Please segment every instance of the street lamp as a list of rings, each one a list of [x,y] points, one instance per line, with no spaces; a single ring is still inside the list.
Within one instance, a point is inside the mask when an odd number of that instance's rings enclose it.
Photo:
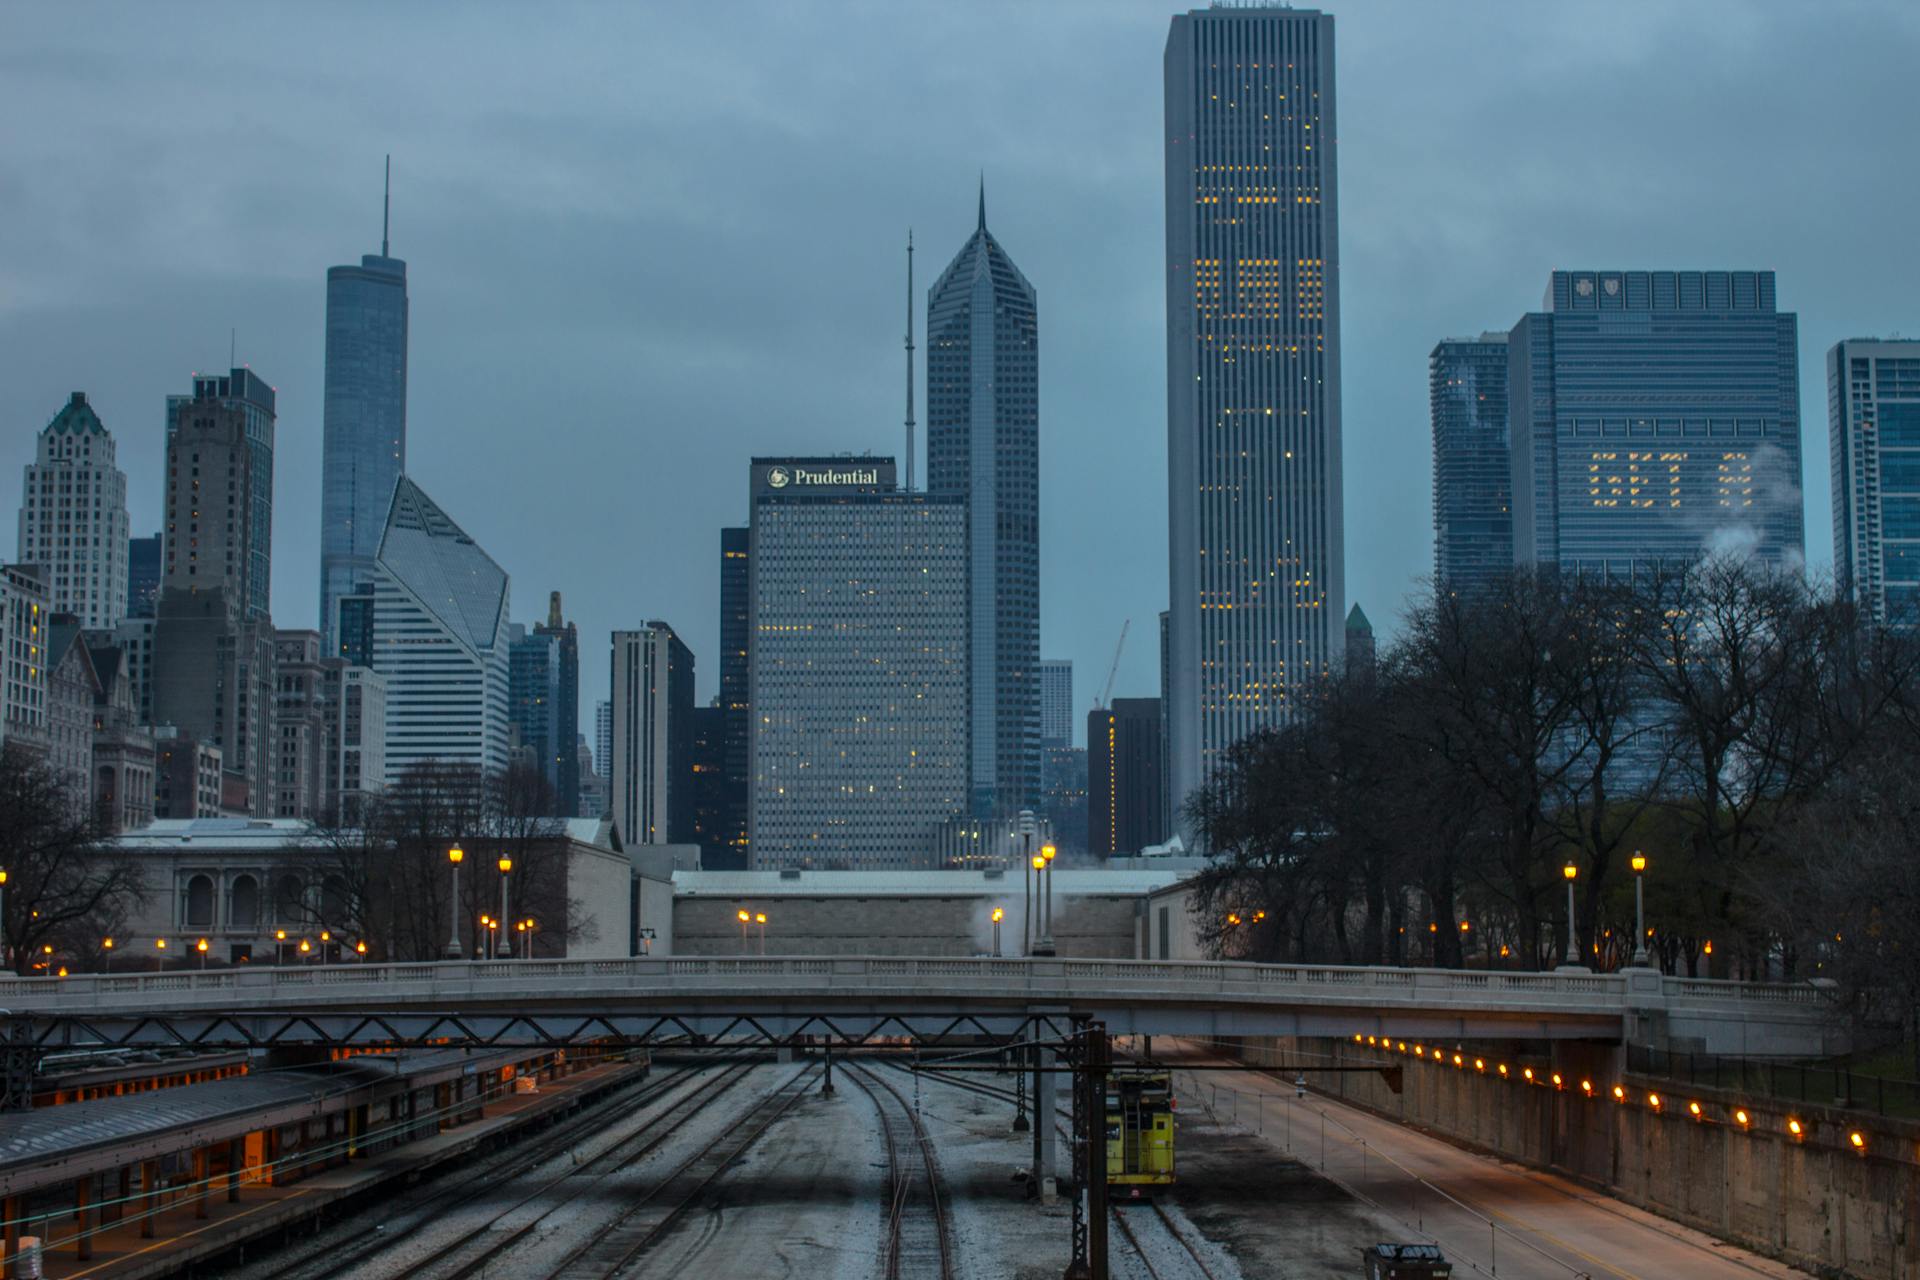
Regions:
[[[102,947],[104,952],[103,959],[103,972],[111,972],[111,953],[116,942],[113,937],[109,936],[103,939]]]
[[[298,944],[298,952],[303,959],[311,955],[312,949],[310,942],[303,937]]]
[[[207,938],[199,938],[195,944],[195,949],[198,955],[200,971],[205,970],[209,946]]]
[[[451,871],[450,938],[444,952],[445,958],[458,961],[464,956],[459,937],[459,867],[464,858],[464,851],[457,845],[448,849],[448,859]]]
[[[1034,888],[1034,904],[1029,910],[1029,914],[1033,921],[1028,956],[1042,955],[1041,936],[1038,905],[1042,890],[1041,879],[1045,865],[1045,857],[1035,853],[1030,859]]]
[[[1564,965],[1569,966],[1579,966],[1579,959],[1575,929],[1575,908],[1574,883],[1578,875],[1578,867],[1570,860],[1563,868],[1563,876],[1566,882],[1567,900],[1568,937]]]
[[[5,917],[4,903],[5,899],[4,892],[7,879],[7,873],[4,869],[0,869],[0,967],[7,967],[7,957],[9,949]]]
[[[1004,909],[997,907],[992,910],[991,919],[993,926],[993,956],[997,958],[1002,955],[1001,942],[1001,925],[1004,915]]]
[[[363,963],[365,962],[368,950],[366,942],[362,940],[355,943],[355,950],[357,961]]]
[[[740,909],[736,914],[740,927],[741,938],[740,951],[742,955],[747,954],[748,944],[748,929],[752,916],[746,909]]]
[[[1056,953],[1052,935],[1052,865],[1057,853],[1056,847],[1050,842],[1041,848],[1040,863],[1044,879],[1043,918],[1043,934],[1038,954],[1050,956]]]
[[[167,943],[165,938],[156,938],[155,942],[156,952],[156,972],[164,972],[165,951]]]
[[[759,927],[759,954],[764,957],[766,953],[766,929],[768,918],[765,912],[755,913],[754,921]]]
[[[1644,873],[1648,864],[1647,858],[1637,850],[1631,858],[1631,866],[1634,873],[1636,897],[1636,944],[1632,961],[1634,967],[1646,967],[1650,961],[1646,945],[1647,931],[1644,924]]]
[[[502,923],[499,941],[501,954],[506,958],[511,958],[511,940],[506,935],[505,923],[510,919],[509,904],[509,875],[513,866],[510,856],[502,853],[497,863],[501,878],[501,910],[500,919]]]
[[[639,937],[643,957],[650,956],[651,952],[651,944],[657,936],[657,930],[651,927],[644,927],[639,930]],[[531,935],[529,935],[529,948],[531,944]],[[531,919],[528,923],[531,929],[532,923]]]
[[[287,937],[285,929],[277,929],[275,933],[276,945],[276,965],[284,964],[284,956],[283,951]]]

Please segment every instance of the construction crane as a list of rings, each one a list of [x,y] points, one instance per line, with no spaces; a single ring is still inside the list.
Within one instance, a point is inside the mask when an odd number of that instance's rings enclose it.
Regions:
[[[1108,675],[1100,695],[1096,698],[1093,709],[1097,711],[1107,707],[1130,624],[1130,619],[1124,620]]]

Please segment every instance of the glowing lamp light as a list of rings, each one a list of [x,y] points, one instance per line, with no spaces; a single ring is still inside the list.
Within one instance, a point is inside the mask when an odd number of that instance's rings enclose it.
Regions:
[[[1356,1044],[1360,1043],[1362,1040],[1362,1036],[1359,1032],[1354,1034],[1353,1039]]]
[[[1696,1118],[1701,1118],[1703,1114],[1702,1108],[1700,1103],[1696,1101],[1690,1101],[1688,1107],[1690,1114]]]
[[[1033,855],[1031,862],[1033,869],[1037,871],[1044,869],[1047,860],[1041,855]]]
[[[1632,870],[1637,873],[1644,872],[1649,862],[1644,855],[1637,852],[1631,858]]]
[[[1531,1082],[1535,1079],[1533,1068],[1528,1067],[1523,1070],[1523,1077],[1526,1081]]]
[[[1745,1127],[1750,1125],[1750,1117],[1747,1111],[1743,1109],[1736,1109],[1734,1113],[1734,1119],[1740,1126]]]
[[[1800,1121],[1796,1118],[1789,1118],[1787,1125],[1788,1132],[1795,1138],[1799,1139],[1804,1137],[1804,1129]]]
[[[1457,1053],[1453,1057],[1453,1063],[1457,1068],[1463,1066],[1463,1056]]]
[[[1580,1083],[1580,1088],[1585,1095],[1591,1096],[1593,1091],[1593,1087],[1590,1080],[1583,1079]]]
[[[1483,1059],[1475,1058],[1474,1064],[1477,1071],[1485,1071],[1485,1064]]]
[[[768,918],[765,913],[756,913],[754,922],[762,925],[766,924]]]
[[[1865,1135],[1860,1131],[1856,1130],[1849,1133],[1849,1143],[1856,1150],[1864,1152],[1866,1145]]]
[[[1612,1093],[1616,1101],[1624,1102],[1626,1099],[1626,1092],[1623,1086],[1617,1085],[1612,1088]]]
[[[462,862],[464,858],[464,850],[457,846],[453,846],[448,851],[448,859],[450,863],[456,866]]]
[[[1658,1111],[1662,1105],[1662,1101],[1660,1097],[1657,1093],[1649,1093],[1647,1097],[1647,1105],[1652,1109]]]
[[[1503,1063],[1497,1067],[1499,1075],[1503,1078],[1508,1077],[1508,1067]]]
[[[1563,1078],[1560,1073],[1553,1073],[1551,1077],[1552,1084],[1555,1088],[1559,1088],[1563,1087]]]
[[[1574,863],[1570,862],[1563,867],[1563,875],[1566,880],[1571,882],[1577,878],[1578,872],[1577,866]]]
[[[509,856],[503,855],[498,858],[497,864],[498,870],[503,874],[509,873],[512,869],[513,863]]]
[[[1042,846],[1041,855],[1045,862],[1050,863],[1055,860],[1057,853],[1057,848],[1052,844],[1047,844]]]
[[[996,924],[1001,922],[1004,918],[1004,909],[1000,908],[995,908],[992,913],[991,919]]]

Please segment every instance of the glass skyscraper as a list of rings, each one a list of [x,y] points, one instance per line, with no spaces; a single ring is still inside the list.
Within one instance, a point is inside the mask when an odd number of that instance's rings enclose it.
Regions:
[[[967,498],[970,602],[970,809],[975,817],[1004,816],[1033,805],[1039,791],[1040,707],[1039,685],[1038,400],[1037,298],[1034,290],[987,228],[982,187],[976,231],[928,292],[928,491],[963,495]]]
[[[328,653],[338,652],[334,603],[369,578],[396,484],[406,465],[406,399],[408,336],[408,303],[405,262],[385,255],[385,241],[381,255],[363,255],[360,266],[339,265],[328,270],[323,420],[320,626]]]
[[[1743,552],[1775,567],[1798,566],[1803,550],[1796,316],[1777,311],[1772,271],[1555,271],[1550,278],[1545,310],[1524,316],[1509,335],[1509,386],[1515,561],[1582,573],[1618,574],[1715,551]]]
[[[193,394],[167,396],[166,439],[171,446],[182,410],[196,403],[212,403],[241,412],[251,463],[251,494],[247,516],[246,542],[251,560],[245,572],[245,607],[250,620],[267,620],[270,615],[274,453],[277,415],[275,390],[249,368],[239,367],[224,375],[195,375]]]
[[[1835,568],[1841,584],[1877,620],[1909,626],[1920,624],[1920,340],[1846,339],[1827,353]]]
[[[708,869],[745,869],[748,862],[751,718],[749,699],[751,635],[749,586],[750,528],[728,527],[721,530],[719,693],[723,712],[717,821],[716,857],[702,861]]]
[[[1305,9],[1220,7],[1173,17],[1164,59],[1170,559],[1168,710],[1170,803],[1177,808],[1236,740],[1287,718],[1295,699],[1339,662],[1343,643],[1344,593],[1334,35],[1332,16]]]
[[[1507,334],[1487,332],[1478,339],[1443,339],[1432,351],[1429,364],[1433,468],[1433,513],[1435,532],[1435,586],[1444,590],[1468,590],[1508,575],[1514,563],[1508,428]]]

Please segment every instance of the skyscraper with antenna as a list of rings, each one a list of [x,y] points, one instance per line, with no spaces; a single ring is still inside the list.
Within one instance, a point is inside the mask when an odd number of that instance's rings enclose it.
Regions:
[[[338,654],[336,602],[370,579],[396,484],[405,467],[408,301],[405,262],[390,256],[390,156],[383,205],[381,252],[362,256],[359,266],[341,265],[328,270],[323,425],[320,628],[328,655]]]

